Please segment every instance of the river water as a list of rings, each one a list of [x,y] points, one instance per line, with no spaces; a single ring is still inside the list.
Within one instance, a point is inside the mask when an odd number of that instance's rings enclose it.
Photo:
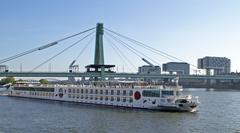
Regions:
[[[5,96],[0,96],[0,133],[41,133],[45,132],[54,133],[161,133],[173,133],[177,132],[188,133],[240,133],[240,91],[208,91],[204,89],[189,89],[183,93],[190,93],[199,96],[201,103],[196,113],[161,112],[144,110],[129,109],[109,108],[97,106],[63,102],[41,100],[9,97]]]

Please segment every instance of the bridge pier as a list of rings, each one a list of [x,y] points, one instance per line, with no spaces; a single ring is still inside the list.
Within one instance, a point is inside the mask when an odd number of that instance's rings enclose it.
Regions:
[[[216,85],[218,81],[215,79],[205,79],[205,83],[207,88],[211,88]]]
[[[104,53],[103,40],[104,30],[103,23],[98,23],[96,27],[96,36],[95,47],[94,64],[86,66],[87,70],[87,72],[92,72],[101,74],[100,75],[100,77],[94,77],[95,82],[96,81],[101,80],[105,80],[106,78],[105,74],[111,72],[109,73],[114,73],[109,69],[116,66],[114,65],[105,65],[104,62]],[[108,69],[110,70],[107,70]]]

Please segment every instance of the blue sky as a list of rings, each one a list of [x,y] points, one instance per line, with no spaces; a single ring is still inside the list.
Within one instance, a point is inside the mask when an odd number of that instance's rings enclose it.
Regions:
[[[29,49],[54,41],[66,36],[82,31],[91,27],[95,26],[97,22],[103,22],[105,27],[118,32],[182,59],[192,64],[197,65],[197,59],[206,56],[219,56],[231,58],[232,64],[232,71],[240,70],[239,52],[240,46],[240,24],[240,1],[236,0],[153,0],[149,1],[145,0],[89,0],[23,0],[1,0],[0,9],[0,59],[4,58]],[[19,70],[19,64],[22,63],[24,70],[28,71],[59,51],[70,45],[79,38],[78,37],[41,52],[37,52],[27,56],[5,63],[13,70]],[[52,67],[56,71],[66,71],[69,64],[78,54],[90,38],[50,62]],[[108,64],[116,64],[119,70],[123,70],[123,65],[125,71],[129,71],[129,66],[132,70],[130,63],[126,64],[122,61],[112,48],[110,43],[105,39],[105,62]],[[84,66],[93,62],[94,42],[89,46],[77,62],[81,67],[82,72]],[[140,59],[126,49],[121,48],[135,66],[139,66],[145,64]],[[146,54],[161,64],[170,61],[158,55],[142,50]],[[47,72],[49,63],[38,69]]]

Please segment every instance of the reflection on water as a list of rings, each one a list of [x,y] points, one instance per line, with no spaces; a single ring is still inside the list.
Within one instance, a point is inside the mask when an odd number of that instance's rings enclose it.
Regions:
[[[202,132],[218,133],[225,132],[240,132],[240,92],[236,91],[209,91],[201,89],[188,89],[183,93],[191,93],[200,97],[200,102],[199,111],[196,113],[186,113],[162,112],[143,110],[130,109],[110,108],[105,107],[72,103],[52,101],[19,98],[0,96],[0,133],[9,133],[44,132],[60,133],[71,132],[87,132],[94,133],[98,132],[103,133],[124,133],[128,132],[135,133],[151,133],[162,132],[166,133],[171,132],[171,133],[176,132],[190,133],[195,132],[197,133]]]

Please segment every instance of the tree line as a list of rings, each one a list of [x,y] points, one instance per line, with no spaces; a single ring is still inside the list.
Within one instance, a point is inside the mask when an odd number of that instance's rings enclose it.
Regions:
[[[5,77],[7,78],[2,78],[0,81],[0,85],[1,85],[10,84],[8,83],[14,84],[18,82],[23,82],[23,80],[21,79],[17,80],[13,77]],[[42,84],[48,84],[48,80],[46,79],[41,79],[38,81]]]

